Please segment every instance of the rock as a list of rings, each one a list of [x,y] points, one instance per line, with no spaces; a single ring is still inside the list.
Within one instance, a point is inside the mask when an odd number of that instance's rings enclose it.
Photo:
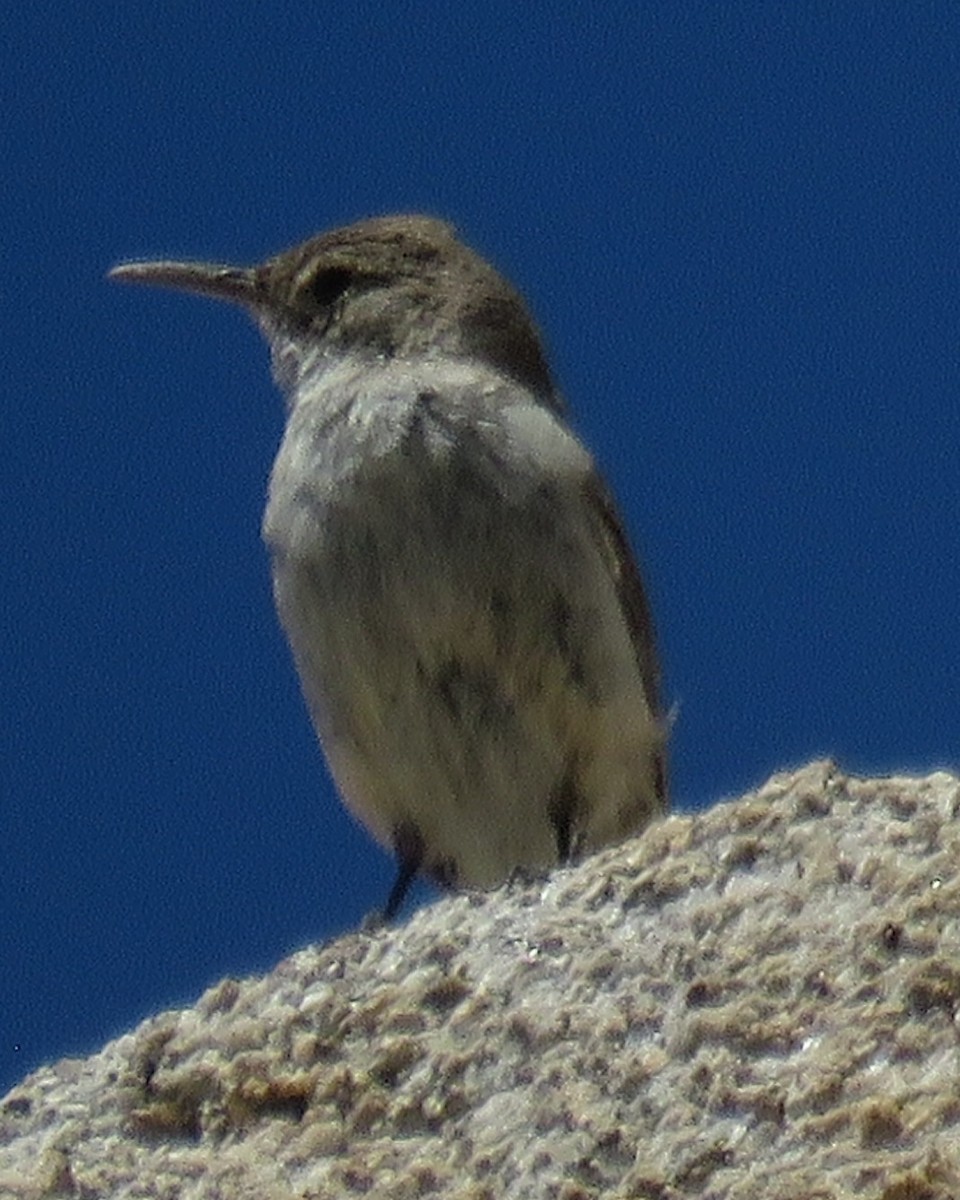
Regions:
[[[296,953],[263,978],[221,981],[191,1008],[157,1015],[86,1060],[68,1059],[33,1073],[0,1102],[0,1196],[249,1200],[451,1197],[461,1200],[631,1198],[650,1200],[775,1198],[779,1200],[957,1200],[960,1183],[960,780],[943,772],[924,778],[854,779],[823,762],[774,778],[758,791],[695,815],[674,814],[631,841],[544,879],[441,900],[398,927],[360,932]]]

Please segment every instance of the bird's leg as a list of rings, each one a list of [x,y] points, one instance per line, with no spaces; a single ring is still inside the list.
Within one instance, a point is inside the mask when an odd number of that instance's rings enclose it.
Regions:
[[[397,861],[397,874],[382,912],[382,921],[387,922],[393,919],[401,907],[412,883],[423,863],[425,849],[422,836],[416,825],[408,820],[399,824],[394,831],[393,840],[394,853]]]

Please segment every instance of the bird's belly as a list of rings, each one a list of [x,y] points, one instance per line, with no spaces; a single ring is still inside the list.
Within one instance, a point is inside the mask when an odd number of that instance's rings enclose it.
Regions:
[[[424,870],[462,884],[489,885],[505,878],[516,867],[550,865],[558,859],[558,822],[569,822],[569,835],[586,848],[617,839],[645,822],[656,808],[651,765],[661,734],[648,710],[636,657],[608,571],[572,494],[546,487],[512,500],[477,476],[443,467],[413,473],[400,461],[387,464],[322,502],[305,490],[297,501],[304,511],[278,524],[300,532],[288,541],[271,538],[276,601],[318,734],[344,802],[381,842],[391,847],[400,828],[415,828],[425,849]]]

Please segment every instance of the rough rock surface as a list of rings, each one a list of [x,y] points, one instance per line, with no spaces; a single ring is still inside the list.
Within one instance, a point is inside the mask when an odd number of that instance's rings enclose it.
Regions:
[[[703,814],[670,816],[637,839],[536,883],[441,900],[398,928],[353,934],[291,956],[264,978],[219,983],[188,1010],[162,1013],[86,1060],[65,1060],[32,1074],[0,1103],[0,1195],[241,1200],[451,1196],[461,1200],[631,1198],[946,1200],[960,1195],[960,783],[955,777],[854,779],[820,762]]]

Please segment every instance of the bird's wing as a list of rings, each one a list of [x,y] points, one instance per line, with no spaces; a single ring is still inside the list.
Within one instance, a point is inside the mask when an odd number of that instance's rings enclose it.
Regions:
[[[624,618],[634,649],[644,691],[651,716],[665,728],[666,722],[661,708],[660,693],[661,679],[651,610],[637,564],[609,490],[597,472],[593,469],[585,483],[586,501],[594,518],[598,540],[604,548],[610,574],[615,586]],[[662,748],[657,757],[657,793],[666,804],[667,774],[665,753]]]

